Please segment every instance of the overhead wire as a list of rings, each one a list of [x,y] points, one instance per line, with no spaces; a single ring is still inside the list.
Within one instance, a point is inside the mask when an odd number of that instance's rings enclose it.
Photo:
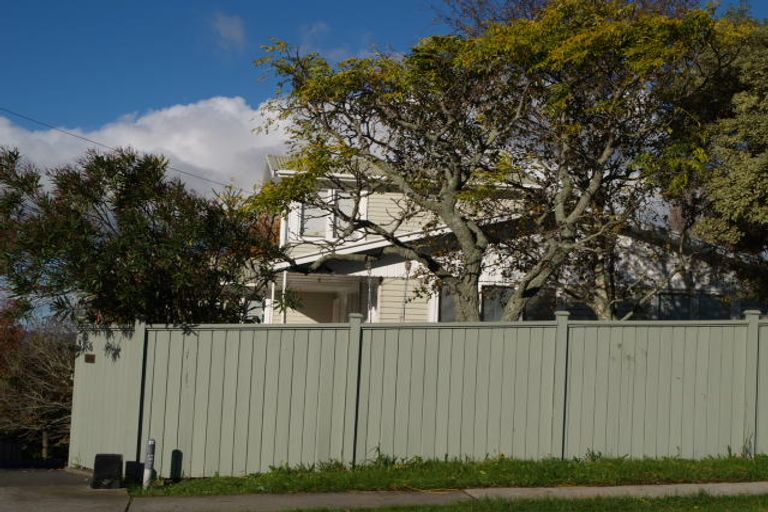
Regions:
[[[113,151],[117,151],[117,148],[108,145],[92,139],[63,129],[51,124],[31,117],[1,106],[0,110],[14,116],[64,134]],[[229,184],[215,180],[169,165],[168,169],[181,174],[214,184],[225,187],[229,186]]]

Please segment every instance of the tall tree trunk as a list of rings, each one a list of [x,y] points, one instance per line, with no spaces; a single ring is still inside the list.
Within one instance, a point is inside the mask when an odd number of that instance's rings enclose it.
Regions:
[[[47,429],[44,429],[42,433],[42,454],[41,452],[42,459],[47,460],[49,457],[49,434]]]
[[[457,320],[461,322],[478,322],[481,320],[480,315],[479,284],[479,279],[475,276],[470,275],[463,278],[456,286],[455,304],[456,316]]]
[[[527,302],[540,291],[549,280],[556,270],[559,269],[566,258],[569,252],[559,240],[550,239],[547,243],[548,247],[541,259],[523,278],[504,309],[503,321],[517,321],[521,319]]]
[[[611,320],[616,319],[614,303],[615,295],[612,284],[610,270],[606,261],[606,254],[599,254],[595,264],[595,276],[594,289],[588,301],[588,304],[594,312],[599,320]],[[604,247],[604,251],[610,250]]]

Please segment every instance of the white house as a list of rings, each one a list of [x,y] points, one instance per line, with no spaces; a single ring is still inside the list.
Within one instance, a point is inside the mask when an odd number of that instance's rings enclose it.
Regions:
[[[287,249],[294,261],[277,265],[278,277],[268,290],[262,320],[266,323],[278,324],[346,322],[350,313],[361,313],[366,322],[427,322],[450,321],[454,319],[453,302],[456,298],[439,294],[422,287],[416,264],[394,255],[379,257],[371,262],[344,260],[351,255],[379,254],[388,242],[380,237],[363,234],[346,239],[340,244],[333,244],[339,224],[330,213],[300,204],[294,204],[289,214],[281,219],[279,231],[280,244]],[[667,288],[656,295],[639,318],[668,319],[724,318],[739,317],[744,309],[761,305],[732,298],[734,288],[739,286],[730,277],[714,276],[705,263],[697,262],[685,275],[672,278]],[[359,216],[382,225],[401,219],[402,195],[392,191],[369,194],[361,202]],[[488,270],[479,283],[484,320],[498,320],[512,284],[495,272]],[[526,313],[528,319],[551,319],[555,309],[569,308],[574,318],[595,318],[586,305],[568,304],[554,289],[532,300]],[[416,217],[397,226],[397,237],[408,240],[441,235],[440,228],[430,232],[424,229],[423,221]],[[285,157],[269,156],[267,162],[268,179],[277,180],[295,174]],[[627,238],[623,242],[631,245],[637,256],[631,264],[633,272],[655,274],[669,269],[650,268],[642,262],[643,244]],[[338,191],[331,188],[321,191],[343,211],[348,200]],[[323,259],[322,267],[311,272],[309,267]],[[332,251],[341,257],[328,260],[326,256]],[[283,308],[278,304],[295,303],[295,308]]]

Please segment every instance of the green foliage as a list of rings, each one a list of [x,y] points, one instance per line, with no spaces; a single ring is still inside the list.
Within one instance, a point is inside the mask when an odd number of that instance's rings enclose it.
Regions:
[[[366,464],[351,468],[338,464],[328,464],[320,467],[308,466],[274,468],[268,472],[239,477],[221,477],[185,480],[178,483],[161,484],[146,491],[132,490],[136,495],[202,495],[300,492],[329,492],[373,490],[398,490],[497,487],[542,487],[588,485],[600,485],[762,481],[768,478],[768,457],[762,456],[751,459],[731,457],[727,458],[713,458],[696,461],[672,458],[658,459],[616,459],[592,456],[582,459],[565,460],[553,459],[529,461],[499,457],[479,461],[459,460],[440,461],[419,459],[401,460],[383,456]]]
[[[106,154],[90,152],[75,165],[50,170],[45,174],[31,166],[24,166],[17,150],[0,151],[0,236],[3,240],[0,266],[15,297],[33,304],[47,303],[56,313],[94,324],[131,323],[135,320],[158,323],[236,322],[246,318],[249,300],[258,299],[261,284],[269,273],[268,261],[276,256],[273,221],[246,212],[241,198],[230,190],[213,201],[188,191],[180,181],[166,179],[167,161],[159,156],[142,156],[127,150]]]
[[[332,64],[318,54],[302,55],[285,43],[275,43],[261,63],[269,65],[282,81],[282,95],[271,105],[278,118],[290,120],[293,155],[299,173],[265,189],[251,203],[254,209],[269,212],[286,211],[294,201],[339,214],[319,193],[320,188],[336,188],[355,200],[381,189],[401,194],[401,208],[390,208],[391,222],[374,222],[369,219],[343,219],[357,230],[389,240],[391,253],[418,262],[424,279],[435,289],[443,288],[466,299],[456,302],[460,319],[476,320],[479,313],[478,276],[491,271],[517,282],[504,314],[509,321],[519,318],[527,300],[553,281],[569,261],[588,261],[579,254],[602,253],[616,246],[614,236],[628,225],[641,223],[638,212],[662,190],[677,194],[689,189],[706,167],[710,152],[693,128],[724,109],[720,92],[733,84],[732,65],[756,26],[745,18],[716,18],[712,9],[688,9],[688,2],[633,2],[626,0],[551,0],[502,23],[483,24],[477,37],[439,36],[426,38],[404,55],[381,54]],[[404,241],[397,229],[419,219],[424,241],[438,225],[449,233],[433,243]],[[496,254],[500,268],[491,269],[488,254]]]
[[[704,212],[705,218],[699,227],[699,232],[717,243],[722,243],[739,250],[758,254],[768,249],[768,30],[764,26],[751,40],[744,55],[736,62],[741,89],[731,96],[731,114],[709,126],[709,144],[712,157],[709,172],[705,175],[704,182],[709,209]]]

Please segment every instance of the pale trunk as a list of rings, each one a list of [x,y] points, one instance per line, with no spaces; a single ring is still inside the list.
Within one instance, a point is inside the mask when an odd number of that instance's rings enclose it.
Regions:
[[[609,272],[604,258],[601,254],[596,261],[594,289],[592,294],[587,302],[594,312],[599,320],[611,320],[615,319],[615,312],[613,306],[614,299]]]
[[[49,434],[47,430],[43,430],[42,435],[42,454],[41,452],[42,459],[47,460],[49,457]]]
[[[466,277],[456,287],[456,295],[455,299],[456,317],[459,322],[480,322],[480,309],[478,283],[478,278]]]

